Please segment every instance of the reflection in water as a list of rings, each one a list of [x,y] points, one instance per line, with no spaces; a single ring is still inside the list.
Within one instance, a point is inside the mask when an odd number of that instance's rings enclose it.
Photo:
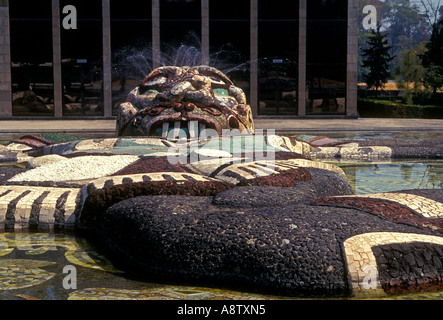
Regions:
[[[356,194],[375,193],[395,191],[410,189],[443,189],[443,160],[418,160],[398,163],[339,163],[338,164],[345,172],[353,189]]]

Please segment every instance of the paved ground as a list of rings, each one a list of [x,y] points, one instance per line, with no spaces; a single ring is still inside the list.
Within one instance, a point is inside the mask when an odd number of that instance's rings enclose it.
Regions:
[[[307,131],[320,132],[352,130],[362,131],[443,131],[443,119],[392,119],[370,118],[348,119],[283,119],[279,118],[267,119],[262,118],[254,120],[256,129],[275,129],[277,133],[303,132]],[[110,136],[114,135],[115,129],[115,120],[0,120],[0,135],[17,134],[42,133],[53,132],[78,133],[102,133],[103,135]]]

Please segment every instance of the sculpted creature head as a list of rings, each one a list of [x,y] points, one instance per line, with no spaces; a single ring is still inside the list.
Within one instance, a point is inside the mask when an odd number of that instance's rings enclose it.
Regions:
[[[140,86],[131,91],[126,102],[120,105],[117,118],[117,135],[122,136],[161,136],[174,139],[185,133],[188,138],[198,138],[205,129],[211,129],[216,131],[220,136],[223,129],[236,129],[242,132],[254,133],[254,126],[250,106],[246,104],[246,97],[241,88],[235,86],[227,76],[217,69],[209,66],[181,67],[172,66],[157,68],[146,77]]]

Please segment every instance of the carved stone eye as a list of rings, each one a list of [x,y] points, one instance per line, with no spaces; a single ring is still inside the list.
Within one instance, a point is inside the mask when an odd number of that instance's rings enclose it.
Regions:
[[[228,96],[229,94],[228,90],[220,88],[216,89],[213,90],[214,94],[219,95]]]

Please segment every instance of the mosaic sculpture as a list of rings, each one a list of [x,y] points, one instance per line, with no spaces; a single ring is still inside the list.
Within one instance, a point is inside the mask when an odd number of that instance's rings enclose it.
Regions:
[[[228,77],[217,69],[208,66],[186,67],[172,67],[160,67],[147,76],[142,83],[130,93],[127,101],[119,106],[117,125],[117,136],[160,136],[172,139],[180,138],[180,128],[186,138],[197,138],[208,129],[215,130],[220,136],[223,129],[236,129],[241,132],[254,133],[254,126],[250,106],[246,104],[246,98],[242,89],[234,85]]]
[[[354,196],[345,174],[338,166],[314,159],[389,159],[397,151],[388,147],[364,145],[315,136],[289,137],[255,131],[253,120],[243,92],[218,70],[207,66],[193,67],[164,67],[154,70],[120,107],[117,122],[117,138],[74,140],[57,143],[40,136],[26,136],[0,148],[0,162],[10,162],[21,165],[0,170],[0,225],[7,230],[30,230],[47,231],[72,228],[97,240],[132,271],[152,275],[156,279],[177,280],[195,283],[258,289],[278,294],[347,296],[370,293],[379,296],[406,291],[441,287],[443,274],[443,190],[416,190]],[[0,252],[7,257],[14,249],[10,247]],[[45,278],[25,285],[46,281],[52,274],[44,274]],[[223,130],[236,131],[240,135],[225,135]],[[6,261],[5,265],[16,265],[14,261]],[[98,294],[103,289],[91,288]]]

